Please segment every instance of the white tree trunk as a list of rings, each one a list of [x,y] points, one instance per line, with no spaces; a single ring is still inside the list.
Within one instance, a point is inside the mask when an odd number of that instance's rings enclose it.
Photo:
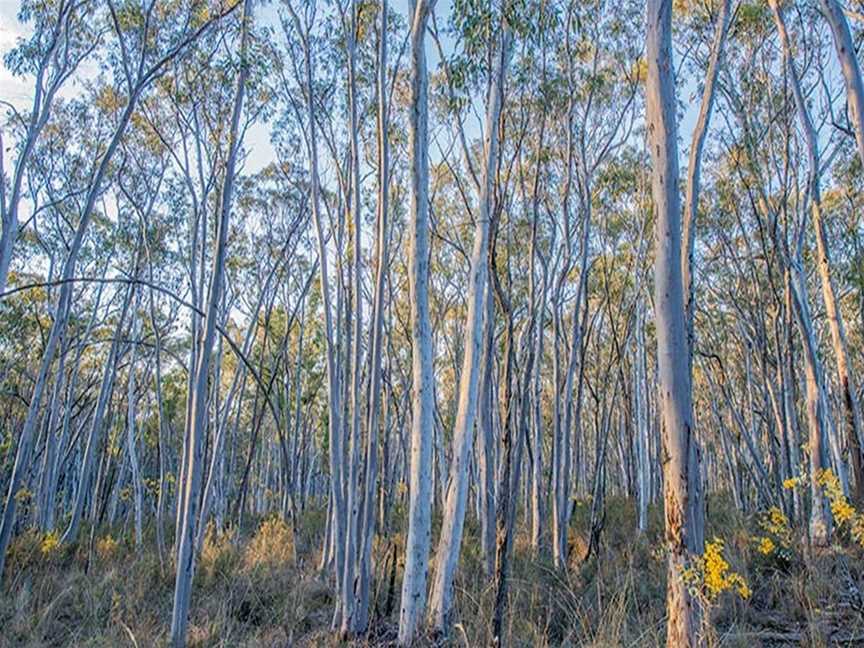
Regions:
[[[142,543],[143,485],[141,480],[140,469],[138,458],[136,436],[136,378],[135,373],[139,347],[138,340],[140,333],[140,319],[138,315],[138,290],[133,286],[134,291],[131,335],[133,348],[129,369],[129,375],[127,383],[127,416],[126,425],[127,435],[126,444],[130,463],[134,502],[135,528],[135,535],[136,547],[140,548]]]
[[[648,141],[652,162],[652,192],[655,209],[655,304],[658,376],[658,405],[660,409],[665,462],[663,466],[666,541],[668,550],[667,569],[667,647],[695,647],[699,642],[699,602],[689,592],[682,573],[702,550],[695,542],[690,498],[694,493],[694,483],[700,477],[693,444],[691,400],[691,383],[681,267],[681,215],[678,185],[679,171],[678,162],[675,86],[671,41],[672,0],[647,0],[646,57],[647,61],[646,110]]]
[[[792,53],[783,13],[775,0],[769,0],[781,42],[785,65],[788,69],[798,118],[805,137],[810,167],[810,202],[816,242],[816,262],[837,366],[838,382],[843,393],[849,445],[857,492],[864,497],[864,468],[861,457],[861,414],[856,391],[850,372],[844,322],[838,306],[831,273],[829,252],[823,225],[821,196],[820,159],[817,134],[809,113]],[[811,425],[811,454],[815,446],[821,449],[825,432],[822,416],[828,416],[828,412],[817,403],[811,404],[810,388],[816,389],[816,400],[822,401],[822,379],[817,346],[809,347],[811,335],[809,316],[805,320],[801,320],[807,309],[807,293],[803,278],[796,280],[793,275],[793,294],[800,304],[799,317],[805,342],[805,363],[808,397],[808,416],[811,408],[820,413],[819,431]],[[811,510],[811,533],[813,541],[826,542],[830,527],[825,520],[818,520],[815,516],[823,515],[818,501],[822,497],[813,491],[814,501]],[[801,272],[793,262],[794,276]],[[811,482],[815,482],[816,472],[811,472]],[[814,460],[820,461],[819,457],[811,457],[811,467]],[[814,439],[812,435],[820,435],[820,439]],[[821,537],[825,526],[825,538]]]
[[[467,312],[464,327],[465,346],[459,386],[459,397],[453,433],[452,457],[441,531],[435,558],[428,622],[433,633],[442,635],[447,632],[453,605],[453,583],[460,553],[468,488],[468,468],[473,439],[478,391],[478,380],[484,328],[483,324],[487,278],[490,221],[498,157],[499,139],[498,135],[510,41],[509,29],[504,25],[489,92],[485,128],[485,162],[479,213],[475,223],[473,247],[467,295]]]
[[[647,531],[648,517],[648,507],[651,497],[650,474],[650,446],[647,395],[648,388],[645,355],[645,316],[644,305],[641,298],[637,306],[636,327],[636,340],[634,366],[634,412],[636,419],[636,462],[638,510],[638,530],[643,533]]]
[[[369,621],[369,602],[373,544],[375,535],[376,487],[378,483],[378,446],[379,420],[382,397],[382,370],[385,279],[389,268],[388,231],[387,219],[390,171],[389,162],[389,97],[387,89],[387,38],[389,6],[387,0],[382,0],[379,11],[379,46],[377,68],[378,122],[377,126],[378,146],[378,188],[375,290],[373,300],[370,354],[370,375],[367,398],[367,429],[363,505],[360,519],[356,598],[352,631],[358,633],[366,632]]]
[[[192,580],[194,573],[196,529],[203,468],[198,448],[202,445],[207,423],[208,385],[210,362],[214,344],[218,306],[221,300],[232,196],[240,147],[240,125],[246,81],[251,65],[247,59],[249,34],[252,21],[252,0],[245,0],[241,20],[240,58],[229,133],[228,152],[220,200],[213,265],[203,325],[203,335],[196,366],[193,390],[189,397],[192,402],[190,428],[187,438],[191,447],[186,449],[184,480],[178,484],[178,496],[183,498],[182,517],[178,525],[180,536],[177,545],[176,577],[171,629],[171,643],[174,648],[185,647]]]
[[[431,534],[431,477],[434,416],[434,380],[432,356],[432,335],[429,308],[429,262],[430,240],[428,202],[429,167],[428,150],[428,83],[425,44],[425,32],[434,0],[415,0],[412,10],[410,40],[411,56],[410,137],[412,200],[409,221],[409,280],[411,307],[413,398],[410,461],[410,493],[404,575],[402,589],[398,641],[401,646],[410,646],[416,638],[424,614]]]

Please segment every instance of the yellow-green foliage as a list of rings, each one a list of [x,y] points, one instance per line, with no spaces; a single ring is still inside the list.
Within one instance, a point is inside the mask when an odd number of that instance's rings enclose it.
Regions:
[[[60,542],[60,537],[56,531],[42,533],[35,529],[29,529],[22,534],[11,543],[8,557],[7,568],[10,572],[21,571],[25,572],[37,565],[55,565],[63,560],[67,554]]]
[[[98,557],[103,561],[112,559],[118,554],[118,542],[109,534],[98,539],[96,543],[96,552]]]
[[[279,567],[291,564],[294,560],[294,541],[292,529],[279,517],[272,516],[265,519],[259,527],[244,553],[244,563],[247,568],[270,567]]]
[[[857,511],[849,502],[844,493],[839,478],[829,467],[816,472],[816,484],[821,487],[829,502],[834,521],[838,527],[848,529],[852,540],[860,546],[864,548],[864,514]],[[795,488],[805,483],[807,481],[800,477],[784,480],[783,486],[788,489]]]
[[[215,525],[211,523],[207,528],[198,563],[202,577],[209,578],[219,574],[229,573],[236,565],[238,561],[238,553],[234,543],[235,533],[233,529],[222,531],[217,531]]]

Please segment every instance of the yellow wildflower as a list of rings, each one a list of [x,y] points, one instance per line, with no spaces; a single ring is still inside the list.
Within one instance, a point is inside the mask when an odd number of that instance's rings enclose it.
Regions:
[[[768,537],[761,537],[759,540],[759,544],[758,551],[764,555],[769,555],[773,553],[776,549],[776,545],[772,539]]]
[[[55,531],[51,531],[44,535],[40,544],[40,550],[43,555],[47,556],[55,552],[55,551],[60,545],[60,539],[58,533]]]
[[[831,512],[838,527],[849,526],[852,539],[860,545],[864,547],[864,515],[858,513],[848,501],[843,491],[842,485],[838,477],[829,469],[824,469],[817,472],[816,483],[821,486],[830,505]]]
[[[703,595],[708,601],[712,601],[725,591],[733,591],[745,599],[750,597],[751,591],[744,578],[739,574],[730,570],[730,565],[723,555],[724,543],[720,538],[715,537],[712,541],[706,543],[703,555],[695,559],[692,565],[683,571],[682,577],[690,592],[695,595]]]

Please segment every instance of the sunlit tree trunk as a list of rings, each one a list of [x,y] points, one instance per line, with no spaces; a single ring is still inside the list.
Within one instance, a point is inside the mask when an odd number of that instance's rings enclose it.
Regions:
[[[489,92],[485,128],[485,160],[479,214],[475,221],[474,238],[467,296],[467,311],[464,327],[465,349],[460,377],[458,405],[453,433],[452,457],[441,531],[435,558],[434,575],[430,597],[429,624],[434,634],[442,635],[447,632],[453,605],[453,583],[460,553],[468,488],[468,468],[473,438],[478,392],[480,357],[482,350],[485,287],[487,283],[489,228],[498,160],[499,139],[498,135],[510,41],[509,29],[504,25]]]
[[[854,42],[842,5],[836,0],[820,0],[820,7],[831,29],[838,58],[846,87],[849,110],[849,115],[854,131],[858,152],[862,165],[864,165],[864,84]]]
[[[411,163],[411,206],[409,214],[409,279],[411,310],[413,405],[411,434],[408,530],[405,553],[405,566],[402,589],[398,641],[401,646],[411,645],[417,635],[425,611],[428,562],[431,540],[431,478],[434,416],[434,379],[432,357],[432,335],[429,308],[429,254],[430,242],[428,202],[429,168],[428,143],[428,83],[425,44],[425,32],[434,0],[413,0],[410,34],[411,76],[409,114],[409,147]]]
[[[232,110],[225,170],[219,204],[219,211],[212,271],[203,324],[203,334],[195,371],[193,390],[189,397],[192,401],[191,429],[186,437],[191,445],[184,454],[187,463],[183,482],[178,484],[178,496],[184,500],[182,520],[178,526],[180,535],[177,545],[176,575],[171,630],[171,643],[176,648],[185,646],[195,558],[195,544],[203,466],[199,450],[206,432],[210,362],[215,340],[217,312],[222,298],[227,243],[233,191],[236,179],[236,169],[240,148],[240,126],[246,82],[252,62],[247,60],[249,35],[252,21],[252,0],[244,0],[241,28],[238,72]]]
[[[694,483],[700,477],[693,442],[690,375],[681,265],[681,215],[678,185],[679,170],[678,165],[675,84],[671,42],[672,0],[647,0],[646,56],[647,60],[646,113],[648,140],[652,163],[652,192],[655,209],[655,305],[658,375],[658,405],[660,409],[664,457],[663,472],[666,541],[667,545],[667,644],[670,648],[697,646],[700,642],[700,605],[684,583],[683,572],[703,549],[695,543],[690,497],[694,494]]]
[[[830,255],[823,220],[821,193],[821,175],[818,137],[807,106],[796,67],[793,59],[783,13],[775,0],[770,0],[783,51],[785,65],[788,69],[798,118],[805,137],[810,167],[810,192],[811,214],[815,231],[816,251],[816,265],[820,280],[836,363],[837,377],[842,394],[846,416],[846,429],[852,468],[855,480],[856,502],[864,501],[864,463],[861,451],[861,414],[856,387],[850,372],[845,327],[837,299],[832,274]],[[855,116],[857,107],[852,109]],[[821,382],[821,377],[817,375],[817,379]]]

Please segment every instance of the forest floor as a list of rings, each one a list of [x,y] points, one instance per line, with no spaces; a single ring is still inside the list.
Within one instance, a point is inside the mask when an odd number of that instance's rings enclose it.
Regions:
[[[8,560],[8,575],[0,597],[0,646],[153,647],[166,645],[174,583],[171,568],[161,565],[154,537],[145,537],[144,549],[136,550],[133,539],[87,532],[81,545],[67,547],[34,533],[17,539]],[[665,565],[662,548],[660,512],[653,510],[647,534],[636,535],[634,504],[623,500],[609,500],[598,548],[584,561],[589,527],[589,506],[577,505],[570,540],[573,560],[569,571],[555,570],[549,561],[533,557],[524,531],[516,537],[507,616],[507,631],[511,646],[661,646],[664,638]],[[814,556],[796,537],[796,531],[772,528],[763,515],[741,516],[724,497],[710,499],[707,539],[721,538],[725,574],[739,573],[746,584],[746,599],[734,591],[720,592],[710,603],[709,645],[726,647],[791,646],[864,646],[864,553],[840,534],[834,546]],[[329,629],[333,608],[332,588],[317,572],[324,529],[324,513],[307,510],[297,518],[296,532],[274,518],[250,523],[240,536],[210,534],[204,546],[195,579],[190,626],[190,646],[339,646]],[[468,523],[457,583],[458,614],[450,639],[453,646],[487,646],[494,593],[490,579],[483,573],[477,529]],[[402,535],[396,531],[378,543],[372,632],[354,645],[390,646],[397,629]]]

